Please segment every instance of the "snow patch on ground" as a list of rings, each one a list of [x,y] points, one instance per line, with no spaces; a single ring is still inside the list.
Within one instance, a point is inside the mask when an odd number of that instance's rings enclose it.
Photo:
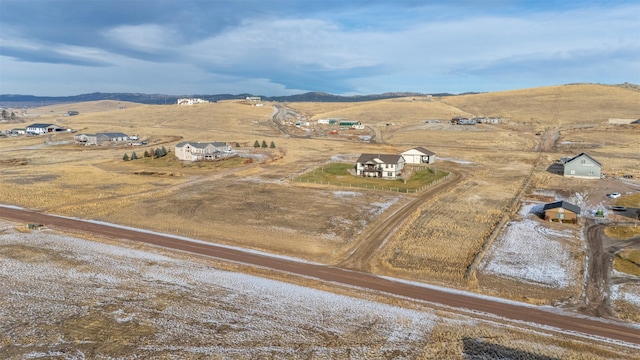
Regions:
[[[389,199],[388,201],[384,202],[375,202],[371,204],[372,208],[371,212],[376,216],[377,216],[383,213],[392,206],[397,203],[400,199],[400,197],[396,197],[396,198]]]
[[[362,194],[363,193],[352,191],[333,191],[333,195],[338,198],[345,198],[361,196]]]
[[[467,165],[474,164],[473,162],[465,160],[456,159],[450,158],[438,157],[439,160],[444,161],[448,161],[460,164]]]
[[[351,162],[355,160],[359,157],[359,154],[336,154],[338,155],[333,155],[330,159],[331,161],[338,162]]]
[[[521,207],[519,211],[519,215],[523,217],[525,217],[530,214],[540,214],[543,212],[544,204],[543,204],[536,202],[525,202]]]
[[[612,285],[610,289],[610,299],[615,302],[616,301],[623,301],[631,304],[635,306],[640,307],[640,284],[626,283],[628,284],[620,284]]]
[[[573,236],[570,231],[561,231],[548,228],[542,225],[536,220],[524,218],[521,222],[509,222],[502,234],[494,243],[480,267],[481,271],[495,274],[501,276],[553,287],[565,288],[578,279],[574,279],[567,268],[572,261],[568,252],[564,250],[562,240]],[[526,211],[527,207],[522,208],[521,213]]]
[[[27,233],[8,230],[0,235],[0,280],[0,298],[4,304],[0,309],[0,333],[6,339],[23,339],[26,334],[38,339],[39,350],[25,348],[27,357],[52,356],[45,349],[53,349],[62,342],[74,344],[58,330],[69,319],[78,319],[97,312],[105,315],[117,324],[143,323],[157,330],[136,349],[150,357],[170,349],[172,354],[201,354],[209,356],[252,358],[267,353],[280,357],[290,357],[299,344],[317,357],[340,358],[350,354],[371,355],[397,352],[407,358],[415,358],[423,347],[438,319],[433,313],[410,310],[367,300],[344,296],[278,281],[216,269],[210,266],[151,253],[54,234],[48,231]],[[29,251],[29,257],[19,257],[20,251]],[[39,261],[30,260],[34,255]]]
[[[283,184],[285,180],[281,179],[267,179],[251,177],[247,177],[239,181],[263,184]]]

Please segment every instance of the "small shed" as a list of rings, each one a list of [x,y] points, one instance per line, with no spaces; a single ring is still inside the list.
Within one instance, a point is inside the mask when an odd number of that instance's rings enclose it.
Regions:
[[[570,203],[566,201],[559,201],[551,203],[545,204],[543,208],[544,214],[544,219],[550,221],[577,223],[579,214],[581,210],[579,206]]]

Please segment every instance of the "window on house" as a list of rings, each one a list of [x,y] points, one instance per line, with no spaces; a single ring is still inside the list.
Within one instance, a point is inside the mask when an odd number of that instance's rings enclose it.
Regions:
[[[581,164],[586,164],[586,160],[584,159],[582,159],[581,162]]]
[[[575,175],[575,170],[570,170],[570,174],[573,175]]]

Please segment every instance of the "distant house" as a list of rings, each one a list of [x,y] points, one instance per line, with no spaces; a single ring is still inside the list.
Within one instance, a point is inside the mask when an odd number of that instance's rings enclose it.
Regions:
[[[401,155],[383,154],[362,154],[357,160],[355,168],[356,170],[356,175],[367,177],[372,177],[394,179],[399,178],[404,167],[405,160]]]
[[[353,126],[362,125],[360,121],[350,120],[341,120],[340,122],[339,120],[339,125],[342,126],[346,126],[350,127]]]
[[[585,153],[582,153],[571,158],[564,160],[564,168],[563,173],[565,177],[570,177],[592,179],[601,179],[601,172],[602,164]]]
[[[401,154],[407,164],[411,164],[415,165],[420,164],[431,164],[435,162],[435,153],[423,147],[416,147],[401,153]]]
[[[545,204],[543,208],[544,214],[544,219],[550,221],[568,222],[577,223],[579,214],[581,210],[580,207],[565,201],[559,201],[551,203]]]
[[[129,139],[128,135],[120,132],[106,132],[104,133],[96,133],[96,135],[103,136],[107,136],[109,139],[109,141],[119,142],[122,141],[128,141]]]
[[[39,123],[35,124],[32,124],[26,127],[26,133],[31,134],[43,134],[57,131],[64,130],[61,128],[53,124],[44,124]]]
[[[476,125],[477,121],[475,118],[471,119],[461,116],[456,116],[451,119],[451,124],[458,125]]]
[[[10,130],[10,132],[11,134],[22,135],[26,134],[26,128],[14,128]]]
[[[84,134],[74,135],[74,139],[75,143],[87,145],[101,145],[106,142],[121,142],[129,140],[128,135],[120,132],[110,132],[106,133]]]
[[[180,105],[192,105],[202,103],[207,103],[210,101],[198,98],[180,98],[178,99],[177,100],[177,104]]]
[[[212,160],[221,157],[223,154],[231,152],[231,146],[224,142],[180,142],[175,147],[175,155],[179,160],[188,161]]]

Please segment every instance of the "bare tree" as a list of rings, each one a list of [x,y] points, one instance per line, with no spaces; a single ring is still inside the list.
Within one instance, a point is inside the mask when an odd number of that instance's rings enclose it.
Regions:
[[[401,179],[402,179],[404,184],[406,184],[408,180],[412,177],[414,172],[413,169],[405,167],[402,171],[401,174]]]

